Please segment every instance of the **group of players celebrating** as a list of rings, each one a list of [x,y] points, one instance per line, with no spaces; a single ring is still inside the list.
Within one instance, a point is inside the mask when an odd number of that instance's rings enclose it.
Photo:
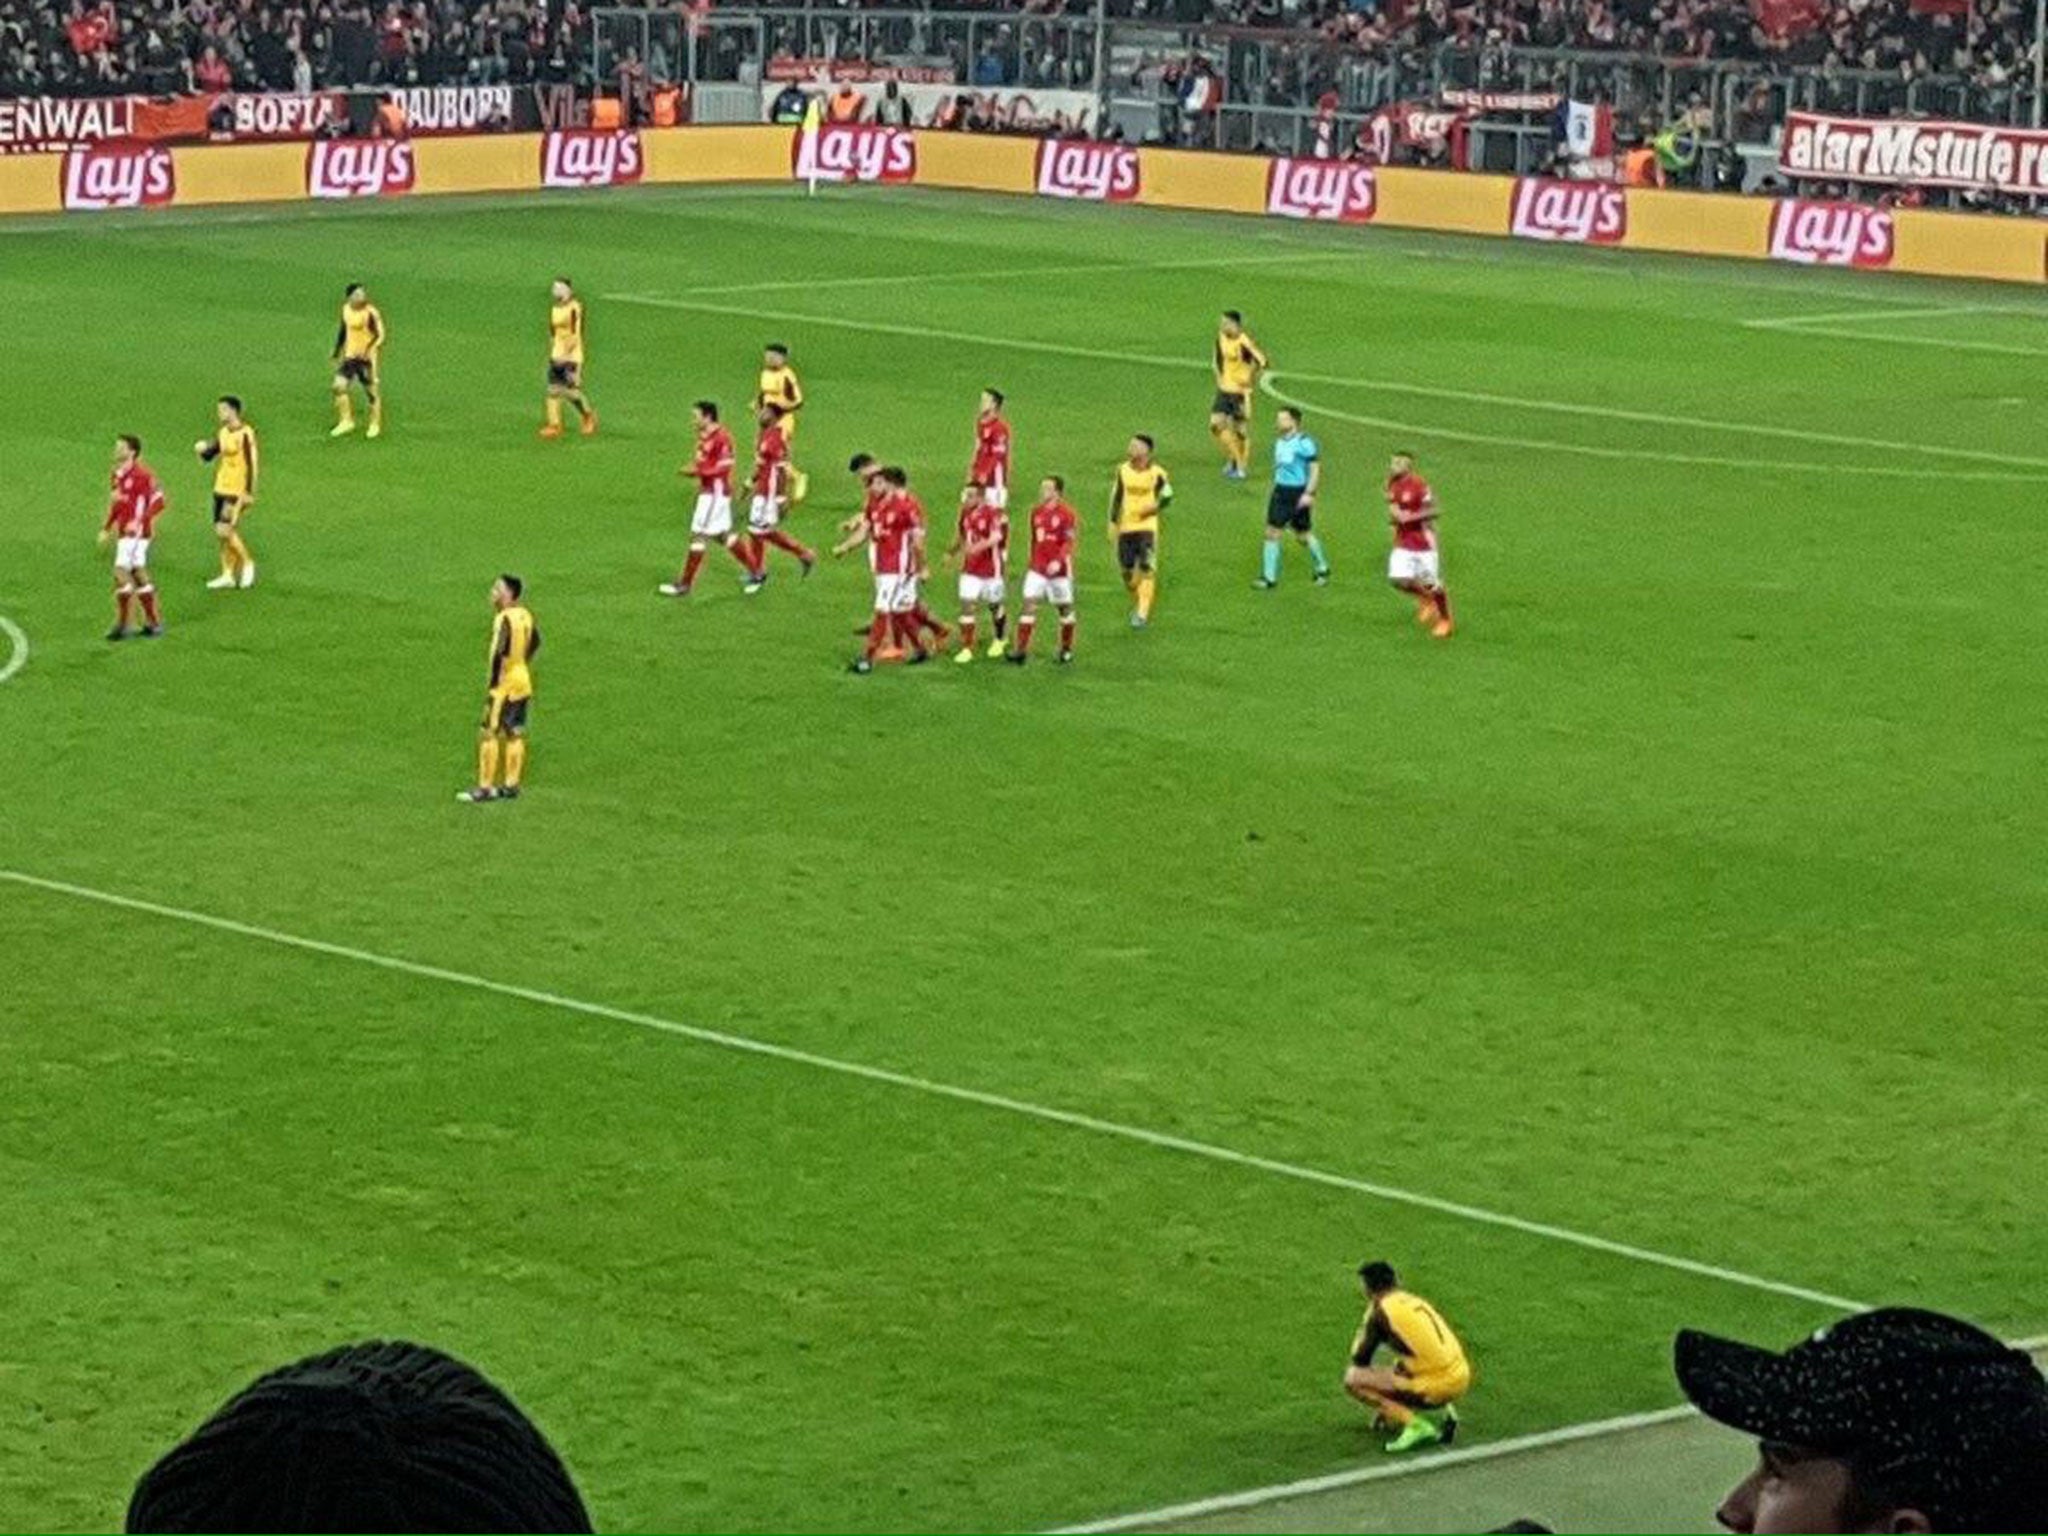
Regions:
[[[1051,606],[1059,624],[1058,663],[1074,661],[1076,634],[1076,560],[1080,520],[1060,475],[1044,476],[1029,514],[1022,608],[1012,628],[1008,602],[1012,436],[1001,390],[982,391],[972,454],[944,561],[958,572],[958,616],[951,627],[928,611],[922,592],[930,574],[928,519],[904,469],[863,452],[848,464],[862,491],[861,510],[840,524],[834,557],[865,548],[873,580],[873,610],[849,671],[866,675],[883,659],[923,664],[951,647],[960,666],[984,656],[1022,666],[1030,659],[1040,608]],[[665,598],[689,598],[713,543],[743,567],[742,590],[757,594],[769,581],[769,551],[784,551],[808,578],[820,554],[784,529],[785,518],[807,497],[808,478],[792,457],[805,395],[784,344],[765,347],[752,407],[756,430],[745,526],[733,516],[739,449],[714,400],[695,402],[695,454],[680,472],[698,484],[684,565],[659,591]],[[478,781],[462,797],[475,803],[518,796],[525,763],[525,732],[539,632],[516,576],[494,582],[490,673],[480,737]],[[108,639],[125,639],[139,607],[142,636],[161,634],[162,616],[148,551],[167,498],[133,434],[117,439],[110,503],[100,540],[114,545],[115,624]],[[1110,488],[1108,523],[1135,630],[1151,624],[1157,584],[1160,521],[1175,492],[1150,435],[1132,436]],[[213,521],[221,559],[211,590],[245,590],[255,585],[256,565],[241,528],[256,494],[260,450],[239,398],[226,394],[216,402],[216,431],[194,444],[195,455],[213,466]],[[1392,540],[1387,580],[1417,601],[1417,620],[1442,639],[1453,633],[1451,603],[1439,569],[1436,496],[1406,452],[1393,455],[1385,490]],[[1330,579],[1330,565],[1312,519],[1321,484],[1320,450],[1295,408],[1279,410],[1258,590],[1278,587],[1284,538],[1297,537],[1319,586]],[[1236,311],[1224,312],[1216,335],[1211,425],[1230,481],[1249,478],[1253,397],[1270,363]],[[348,285],[333,349],[334,437],[356,431],[355,396],[363,398],[369,439],[383,435],[381,356],[389,332],[362,284]],[[564,435],[564,406],[574,410],[583,436],[596,434],[599,420],[584,387],[584,306],[568,279],[551,284],[543,439]]]

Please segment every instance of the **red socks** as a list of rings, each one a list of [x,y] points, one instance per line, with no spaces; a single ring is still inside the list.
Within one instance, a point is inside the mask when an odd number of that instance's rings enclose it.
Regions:
[[[1075,619],[1071,617],[1063,617],[1060,624],[1060,645],[1062,650],[1071,652],[1074,647],[1076,624]]]
[[[1034,615],[1026,614],[1018,620],[1016,649],[1019,654],[1028,654],[1035,629],[1036,620]]]
[[[679,584],[685,587],[693,585],[704,558],[703,548],[693,546],[688,553]]]
[[[891,627],[890,615],[878,613],[874,617],[869,628],[864,649],[864,656],[871,661],[878,655],[886,641]]]
[[[761,568],[757,548],[749,538],[734,536],[725,542],[725,546],[734,559],[747,571],[749,576],[758,578]]]
[[[814,561],[816,557],[813,551],[778,528],[770,531],[764,536],[765,542],[789,553],[799,560],[806,562]],[[764,558],[764,554],[757,554],[757,558]]]
[[[155,588],[151,585],[139,588],[136,594],[142,607],[145,623],[149,626],[154,627],[160,625],[160,615]]]
[[[133,599],[131,591],[127,589],[121,589],[116,591],[117,615],[117,623],[122,627],[126,627],[130,618]]]

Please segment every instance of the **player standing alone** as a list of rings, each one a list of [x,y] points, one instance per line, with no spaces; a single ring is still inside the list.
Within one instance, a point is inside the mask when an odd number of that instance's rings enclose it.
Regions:
[[[598,418],[582,386],[585,361],[585,307],[568,279],[560,276],[552,284],[548,326],[549,356],[543,426],[538,435],[549,440],[563,436],[562,404],[566,400],[579,414],[581,435],[593,436],[598,428]]]
[[[1048,476],[1041,484],[1039,502],[1031,509],[1029,564],[1023,587],[1023,608],[1017,624],[1016,646],[1007,659],[1015,666],[1027,662],[1040,602],[1052,602],[1060,616],[1060,646],[1056,660],[1065,665],[1073,660],[1076,628],[1074,566],[1078,529],[1078,514],[1064,499],[1064,480],[1058,476]]]
[[[976,443],[968,479],[984,487],[984,500],[999,511],[1007,510],[1011,457],[1011,428],[1003,414],[1005,398],[1001,391],[990,388],[983,391],[976,423]]]
[[[258,471],[257,433],[244,419],[242,401],[236,396],[224,395],[217,402],[218,429],[214,437],[201,439],[194,444],[196,456],[215,465],[212,512],[214,532],[220,545],[221,571],[205,585],[212,590],[253,587],[256,574],[255,560],[241,535],[241,520],[255,499]]]
[[[800,563],[803,575],[808,577],[816,564],[815,552],[782,530],[781,523],[790,503],[790,471],[787,442],[781,426],[782,414],[775,406],[761,406],[758,415],[759,425],[752,482],[753,494],[749,512],[750,552],[754,568],[766,575],[766,545],[772,545],[793,555]]]
[[[1269,365],[1266,356],[1244,328],[1241,312],[1234,310],[1223,311],[1214,348],[1215,395],[1210,418],[1210,430],[1225,453],[1224,477],[1242,481],[1248,474],[1252,399],[1259,378]]]
[[[114,542],[114,587],[117,621],[106,637],[111,642],[127,638],[132,606],[139,603],[143,617],[142,634],[148,638],[160,635],[162,627],[155,585],[148,567],[148,555],[156,523],[167,502],[157,477],[141,460],[141,440],[125,433],[116,440],[111,481],[111,502],[98,539],[100,546]]]
[[[948,559],[959,561],[960,648],[954,660],[963,665],[976,660],[977,608],[986,606],[990,617],[992,636],[987,655],[992,659],[1003,656],[1007,627],[1005,575],[1010,528],[1007,514],[987,497],[990,488],[972,480],[963,490],[955,537],[947,552]]]
[[[362,283],[349,284],[340,317],[333,354],[336,366],[332,386],[337,422],[330,435],[338,437],[354,432],[356,424],[350,391],[352,386],[363,392],[368,417],[367,438],[376,439],[382,434],[383,400],[381,385],[381,350],[387,335],[381,312],[372,304]]]
[[[1315,584],[1324,586],[1330,578],[1330,567],[1321,541],[1313,531],[1313,509],[1320,487],[1321,468],[1318,445],[1302,428],[1300,413],[1291,407],[1278,411],[1276,439],[1273,446],[1274,478],[1267,511],[1261,577],[1253,583],[1256,590],[1271,590],[1279,584],[1283,536],[1291,529],[1309,554]]]
[[[531,663],[541,646],[541,636],[531,611],[523,604],[523,584],[517,575],[498,576],[491,589],[493,618],[486,706],[479,730],[478,778],[475,786],[459,794],[457,799],[475,804],[519,797],[527,753],[526,728],[533,692]],[[502,783],[498,780],[502,760]]]
[[[1438,514],[1435,495],[1427,481],[1414,472],[1414,455],[1404,451],[1392,456],[1386,490],[1393,541],[1388,564],[1388,582],[1418,599],[1417,622],[1430,626],[1436,638],[1448,638],[1454,630],[1449,594],[1441,579],[1439,551],[1434,525]]]
[[[685,565],[676,580],[658,588],[662,596],[689,597],[710,541],[719,542],[747,572],[744,588],[749,593],[758,591],[766,576],[752,558],[750,546],[733,530],[732,485],[737,452],[730,431],[720,423],[718,406],[710,400],[699,400],[692,409],[697,441],[692,462],[677,473],[697,478],[699,489],[691,523],[691,536]]]
[[[1153,460],[1154,445],[1152,437],[1138,433],[1129,442],[1126,461],[1118,466],[1110,510],[1110,524],[1115,540],[1118,564],[1134,605],[1130,618],[1131,628],[1147,628],[1155,596],[1159,515],[1174,494],[1165,469]]]

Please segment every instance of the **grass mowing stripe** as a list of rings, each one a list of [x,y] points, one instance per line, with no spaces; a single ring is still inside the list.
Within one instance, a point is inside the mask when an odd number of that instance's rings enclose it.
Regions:
[[[2048,471],[2047,458],[1745,422],[1667,414],[1378,379],[1319,374],[1288,369],[1287,376],[1301,382],[1396,393],[1463,404],[1481,404],[1687,430],[1705,430],[1830,446],[1901,453]],[[865,333],[954,342],[1141,366],[1209,371],[1212,364],[1199,357],[1165,357],[1063,343],[837,316],[707,303],[662,294],[615,292],[602,295],[609,302],[793,324],[810,324]],[[1712,464],[1739,462],[1673,456],[1646,449],[1630,456],[1677,463]],[[1503,442],[1511,446],[1566,448],[1570,445],[1483,437],[1475,440]],[[1849,472],[1857,466],[1824,466],[1832,473]],[[1604,455],[1623,454],[1625,450],[1603,449]]]
[[[1334,1188],[1660,1267],[1848,1312],[1864,1309],[1865,1304],[1818,1290],[1433,1196],[1072,1111],[672,1020],[221,917],[9,869],[0,869],[0,881],[292,948],[626,1024],[714,1046],[809,1067],[1304,1182]]]

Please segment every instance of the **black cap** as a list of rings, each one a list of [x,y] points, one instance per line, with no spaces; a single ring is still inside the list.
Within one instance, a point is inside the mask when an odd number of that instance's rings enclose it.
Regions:
[[[1781,1353],[1689,1330],[1678,1332],[1673,1351],[1677,1379],[1686,1396],[1704,1415],[1759,1439],[1801,1447],[1850,1463],[1858,1477],[1904,1507],[1919,1508],[1943,1531],[2048,1530],[2048,1382],[2030,1357],[1970,1323],[1919,1308],[1884,1308],[1850,1317],[1820,1330]]]

